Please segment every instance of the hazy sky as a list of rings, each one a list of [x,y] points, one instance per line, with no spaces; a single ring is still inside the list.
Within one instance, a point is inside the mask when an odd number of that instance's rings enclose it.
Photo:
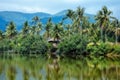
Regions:
[[[13,11],[28,12],[45,12],[53,14],[58,12],[62,10],[69,9],[75,9],[79,6],[84,7],[86,12],[87,13],[94,14],[99,10],[100,10],[102,6],[106,5],[108,8],[109,9],[113,11],[114,15],[120,18],[120,14],[119,16],[120,10],[120,0],[0,0],[0,11]]]

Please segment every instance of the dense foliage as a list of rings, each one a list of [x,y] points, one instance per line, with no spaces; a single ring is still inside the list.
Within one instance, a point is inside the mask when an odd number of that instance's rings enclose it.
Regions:
[[[9,52],[23,54],[27,55],[30,54],[40,54],[53,53],[49,51],[55,47],[49,42],[52,38],[52,42],[61,42],[54,48],[57,48],[57,54],[58,52],[60,56],[75,58],[79,58],[81,56],[88,55],[107,56],[110,54],[120,54],[120,44],[119,46],[120,38],[120,21],[116,18],[112,16],[111,15],[112,12],[110,10],[109,11],[105,5],[100,11],[99,10],[96,16],[95,14],[95,20],[97,20],[93,23],[91,23],[88,21],[88,17],[84,15],[85,9],[80,7],[76,8],[78,9],[74,11],[70,9],[69,9],[64,18],[58,23],[57,24],[53,23],[51,18],[49,18],[47,24],[45,25],[42,24],[39,17],[36,16],[32,19],[31,24],[27,21],[23,24],[23,27],[21,31],[17,31],[16,28],[17,27],[14,22],[11,21],[7,26],[6,30],[4,32],[0,30],[0,53]],[[67,24],[64,24],[64,20],[67,20],[65,19],[69,19],[71,23]]]
[[[58,48],[59,50],[59,54],[63,56],[74,58],[76,57],[76,58],[81,56],[82,55],[86,55],[87,53],[86,48],[88,41],[86,37],[83,37],[79,34],[74,34],[76,35],[72,35],[68,37],[65,37],[61,43],[60,43]]]

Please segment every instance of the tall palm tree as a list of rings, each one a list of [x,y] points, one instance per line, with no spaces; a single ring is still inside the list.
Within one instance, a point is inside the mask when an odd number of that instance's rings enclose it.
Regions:
[[[82,18],[82,29],[85,29],[91,27],[89,26],[93,24],[91,23],[90,23],[88,19],[90,18],[85,16]]]
[[[101,37],[101,41],[105,41],[102,39],[104,38],[103,35],[104,35],[103,30],[106,29],[104,28],[109,26],[107,26],[109,23],[111,18],[114,18],[111,16],[112,12],[110,10],[109,11],[105,5],[102,9],[102,11],[101,9],[95,17],[95,21],[96,20],[100,27]]]
[[[75,12],[73,10],[69,9],[68,10],[65,17],[67,19],[68,18],[72,20],[73,21],[75,16]]]
[[[117,27],[115,34],[116,34],[116,43],[117,45],[118,41],[120,34],[120,25],[118,29]]]
[[[77,19],[76,20],[78,25],[77,26],[77,30],[81,29],[79,30],[81,30],[81,35],[82,33],[82,25],[83,21],[82,23],[83,19],[84,15],[83,17],[85,9],[80,7],[78,7],[76,11],[77,17]]]
[[[10,38],[14,37],[17,33],[15,24],[13,24],[15,23],[11,21],[7,27],[6,32],[6,36]]]
[[[64,31],[61,30],[63,30],[60,24],[59,22],[59,24],[55,24],[54,28],[53,29],[53,34],[54,40],[59,40],[60,39],[62,34],[60,34]]]
[[[39,35],[42,28],[42,23],[40,23],[40,18],[37,16],[35,16],[35,18],[34,16],[32,20],[34,21],[32,21],[33,25],[31,28],[31,34],[34,35],[36,34]]]
[[[39,35],[41,30],[42,30],[42,23],[38,22],[36,29],[36,34]]]
[[[33,22],[33,24],[38,24],[36,23],[40,21],[40,20],[38,16],[36,16],[32,18]]]
[[[76,15],[75,16],[75,11],[74,11],[70,9],[69,8],[65,16],[65,19],[69,19],[70,20],[72,25],[70,25],[73,29],[73,23],[75,19]]]
[[[118,37],[120,34],[120,23],[118,19],[116,19],[113,21],[113,25],[115,28],[115,41],[117,45],[118,42]]]
[[[35,35],[36,31],[36,26],[32,26],[31,28],[30,26],[30,35]]]
[[[47,39],[51,38],[49,37],[51,36],[50,31],[53,27],[52,19],[50,18],[49,18],[45,27],[46,32],[45,33]]]
[[[28,21],[25,21],[24,25],[22,29],[22,33],[25,37],[28,33],[29,35],[29,26]]]

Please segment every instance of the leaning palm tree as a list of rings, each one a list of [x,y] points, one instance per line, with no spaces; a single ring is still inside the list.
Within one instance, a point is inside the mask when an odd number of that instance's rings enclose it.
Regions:
[[[102,39],[104,38],[103,35],[104,35],[103,30],[106,29],[104,28],[109,26],[107,26],[109,23],[111,18],[114,18],[111,16],[112,12],[110,10],[109,11],[105,5],[102,9],[102,11],[101,9],[95,17],[95,21],[96,20],[100,27],[101,37],[101,41],[105,41]]]
[[[7,25],[6,33],[6,37],[12,38],[13,37],[17,34],[16,27],[14,23],[15,22],[10,22],[8,26]]]

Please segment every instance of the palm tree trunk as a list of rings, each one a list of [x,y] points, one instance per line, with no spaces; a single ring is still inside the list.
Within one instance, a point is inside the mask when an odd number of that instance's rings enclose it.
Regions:
[[[116,27],[116,36],[115,34],[116,40],[116,45],[118,41],[117,29]]]
[[[101,26],[100,30],[101,34],[101,40],[103,43],[103,30]]]
[[[109,41],[108,40],[106,30],[105,33],[105,42]]]
[[[81,37],[82,35],[82,26],[80,26],[81,32]]]

